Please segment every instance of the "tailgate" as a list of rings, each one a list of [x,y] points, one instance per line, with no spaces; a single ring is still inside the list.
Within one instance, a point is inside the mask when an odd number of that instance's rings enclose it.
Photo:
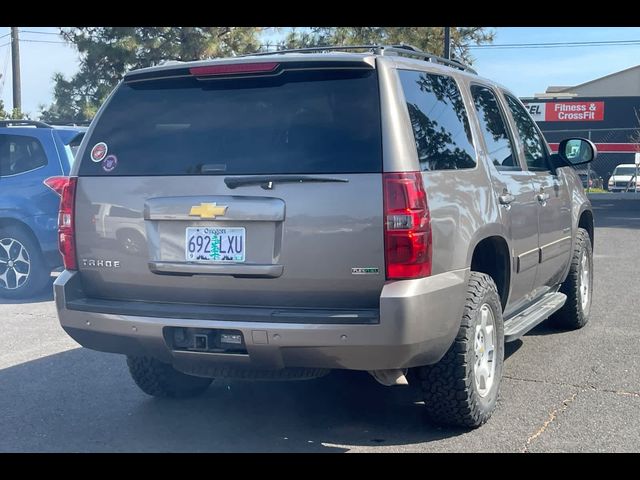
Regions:
[[[245,186],[241,195],[227,188],[222,179],[203,177],[157,177],[152,179],[118,178],[117,192],[111,186],[106,178],[79,178],[76,216],[77,253],[86,295],[97,298],[232,305],[375,308],[384,282],[384,268],[381,179],[377,174],[344,175],[348,183],[281,184],[268,194],[259,186]],[[242,250],[244,254],[244,262],[190,261],[186,231],[194,226],[203,229],[244,229]],[[193,206],[213,203],[227,207],[224,216],[208,220],[188,215]],[[353,268],[377,268],[379,274],[353,274]],[[231,245],[223,238],[221,250],[226,253]],[[235,238],[233,253],[237,253],[239,239]],[[141,186],[153,194],[140,195]]]
[[[309,308],[377,308],[385,278],[384,257],[381,132],[376,70],[364,62],[306,69],[298,63],[272,66],[266,73],[231,79],[176,75],[163,71],[163,78],[122,83],[97,120],[81,153],[76,201],[76,232],[78,261],[85,292],[89,297],[116,300],[250,306],[285,306]]]

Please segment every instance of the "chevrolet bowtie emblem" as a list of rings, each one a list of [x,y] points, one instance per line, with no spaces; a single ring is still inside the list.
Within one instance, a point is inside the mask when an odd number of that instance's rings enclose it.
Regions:
[[[226,206],[219,206],[215,203],[202,203],[198,206],[192,206],[189,215],[198,216],[201,218],[215,219],[217,215],[218,216],[224,216],[228,207]]]

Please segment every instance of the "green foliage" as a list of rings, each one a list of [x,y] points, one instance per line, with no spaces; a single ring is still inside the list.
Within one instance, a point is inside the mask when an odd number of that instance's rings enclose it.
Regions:
[[[69,80],[57,72],[54,76],[54,103],[48,108],[41,106],[41,120],[46,121],[62,121],[77,122],[90,120],[102,103],[128,70],[156,65],[164,60],[186,61],[254,52],[260,48],[259,35],[263,28],[257,27],[72,27],[60,29],[62,37],[77,48],[80,55],[80,71]]]
[[[24,119],[29,119],[29,115],[24,113],[19,109],[18,108],[14,108],[11,112],[10,118],[15,120]]]
[[[29,119],[29,115],[22,112],[18,109],[14,108],[9,112],[5,110],[5,106],[2,100],[0,100],[0,120],[19,119]]]
[[[373,44],[398,44],[403,43],[412,45],[422,50],[438,55],[443,55],[444,43],[444,27],[312,27],[303,29],[293,29],[286,37],[282,46],[286,48],[295,48],[312,46]],[[473,60],[469,53],[468,45],[489,43],[493,41],[495,32],[484,27],[451,27],[451,50],[453,57],[470,64]]]
[[[48,107],[40,106],[40,114],[43,121],[80,122],[90,120],[102,103],[128,70],[155,65],[165,60],[175,60],[186,61],[255,52],[260,49],[260,34],[267,29],[263,27],[71,27],[60,29],[61,36],[76,47],[80,55],[80,71],[69,80],[59,73],[54,74],[54,103]],[[306,46],[375,43],[395,44],[403,42],[437,54],[442,54],[444,32],[442,27],[313,27],[293,29],[279,46],[290,48]],[[451,27],[452,53],[458,58],[471,63],[468,45],[491,42],[494,36],[493,31],[480,27]]]

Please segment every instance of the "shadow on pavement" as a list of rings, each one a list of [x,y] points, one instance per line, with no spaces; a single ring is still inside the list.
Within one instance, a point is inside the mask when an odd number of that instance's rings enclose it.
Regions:
[[[506,362],[513,354],[514,354],[520,349],[523,344],[523,342],[520,338],[516,340],[508,343],[505,343],[505,349],[504,358]]]
[[[143,394],[130,380],[123,356],[99,353],[79,348],[1,370],[0,421],[0,451],[43,451],[47,452],[80,451],[123,451],[314,452],[344,452],[355,446],[376,447],[421,443],[464,434],[465,430],[433,427],[426,422],[418,391],[411,387],[383,387],[365,372],[337,371],[321,379],[292,382],[267,382],[215,381],[203,397],[183,400],[154,399]]]
[[[557,328],[550,324],[550,320],[545,320],[530,331],[525,335],[533,337],[537,336],[558,335],[565,333],[571,332],[571,330],[565,330]]]

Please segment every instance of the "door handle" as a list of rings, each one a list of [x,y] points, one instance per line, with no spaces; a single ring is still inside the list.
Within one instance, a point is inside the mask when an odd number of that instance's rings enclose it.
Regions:
[[[500,204],[506,207],[510,205],[515,199],[514,195],[511,194],[507,192],[506,192],[501,195],[498,198]]]
[[[536,195],[537,200],[544,205],[546,202],[550,197],[551,196],[547,193],[541,192]]]

